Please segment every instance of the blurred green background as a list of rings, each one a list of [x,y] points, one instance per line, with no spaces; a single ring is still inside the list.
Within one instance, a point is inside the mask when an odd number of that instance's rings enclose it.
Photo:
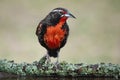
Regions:
[[[43,55],[45,55],[46,51],[38,42],[37,36],[35,34],[36,28],[39,22],[53,9],[57,7],[63,7],[68,9],[71,13],[75,15],[77,19],[70,19],[67,21],[70,27],[70,35],[67,43],[65,47],[61,49],[60,56],[60,61],[64,60],[69,62],[76,63],[82,62],[83,63],[98,63],[103,62],[110,63],[108,62],[116,63],[120,64],[120,0],[0,0],[0,59],[4,59],[15,60],[15,62],[28,62],[30,63],[36,60],[38,61]]]

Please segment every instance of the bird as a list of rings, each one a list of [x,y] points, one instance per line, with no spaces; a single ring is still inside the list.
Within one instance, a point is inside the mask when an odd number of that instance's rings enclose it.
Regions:
[[[77,18],[74,15],[69,12],[66,8],[59,7],[57,8],[56,8],[52,10],[51,11],[44,19],[40,21],[38,25],[36,30],[36,34],[38,38],[38,40],[41,46],[42,46],[47,50],[47,54],[44,56],[47,58],[47,62],[51,61],[50,60],[50,57],[57,58],[56,62],[55,63],[55,64],[59,64],[59,55],[60,49],[64,47],[67,41],[69,34],[69,27],[66,21],[67,21],[68,18]]]

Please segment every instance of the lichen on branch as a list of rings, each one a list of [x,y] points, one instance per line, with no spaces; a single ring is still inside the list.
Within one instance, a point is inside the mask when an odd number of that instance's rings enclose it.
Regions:
[[[46,63],[46,57],[44,57],[39,60],[41,61],[36,61],[30,64],[28,63],[22,62],[24,63],[16,63],[13,61],[9,61],[5,59],[4,60],[0,60],[0,73],[8,73],[18,76],[64,76],[62,77],[70,76],[75,77],[82,76],[80,77],[85,76],[98,77],[116,77],[116,78],[120,77],[120,65],[118,64],[107,63],[93,64],[88,64],[90,65],[82,63],[76,64],[68,63],[64,61],[59,63],[57,67],[52,63]]]

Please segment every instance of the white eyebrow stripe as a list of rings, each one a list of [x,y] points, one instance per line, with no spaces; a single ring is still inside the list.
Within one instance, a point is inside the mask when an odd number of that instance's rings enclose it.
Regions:
[[[64,10],[54,10],[51,12],[62,12]]]

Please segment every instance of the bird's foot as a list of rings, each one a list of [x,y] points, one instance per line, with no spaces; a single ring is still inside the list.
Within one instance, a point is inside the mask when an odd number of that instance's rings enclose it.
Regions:
[[[57,70],[59,66],[59,62],[57,60],[54,64],[54,66]]]
[[[46,58],[46,62],[45,63],[47,64],[51,62],[51,60],[48,54],[47,53],[44,57]]]

